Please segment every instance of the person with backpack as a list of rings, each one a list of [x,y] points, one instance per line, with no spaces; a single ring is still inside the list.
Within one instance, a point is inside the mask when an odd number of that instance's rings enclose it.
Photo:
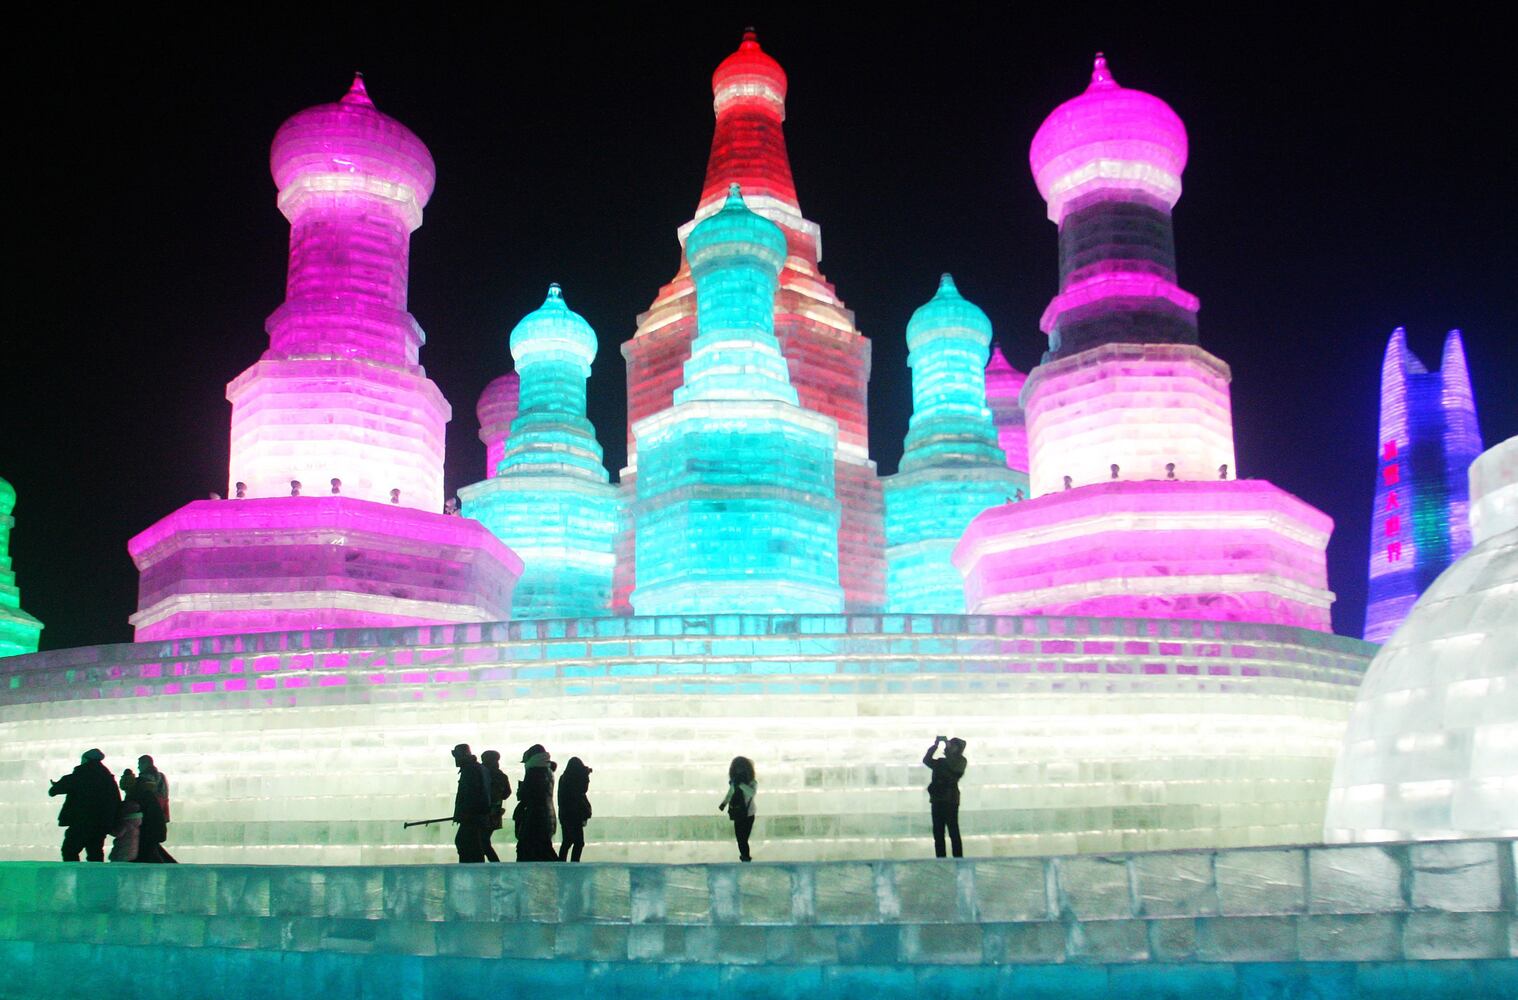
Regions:
[[[738,756],[731,761],[729,769],[729,784],[727,793],[719,804],[718,811],[726,811],[732,823],[741,862],[751,862],[749,838],[753,828],[756,814],[755,805],[757,786],[754,764],[748,757]]]
[[[561,861],[579,862],[584,848],[584,827],[593,813],[588,798],[588,785],[593,769],[587,767],[579,757],[570,757],[558,784],[558,817],[562,832],[562,839],[557,858]]]
[[[504,801],[510,798],[512,791],[509,779],[499,767],[500,753],[495,750],[486,750],[480,756],[480,763],[489,804],[489,809],[483,842],[483,853],[488,863],[501,861],[490,840],[495,832],[503,827]]]
[[[481,863],[485,861],[484,844],[488,826],[489,800],[480,763],[466,743],[453,747],[452,755],[459,772],[453,817],[458,826],[455,843],[460,863]]]

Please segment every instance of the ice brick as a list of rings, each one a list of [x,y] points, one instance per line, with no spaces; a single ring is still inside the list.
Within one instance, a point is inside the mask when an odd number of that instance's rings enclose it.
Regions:
[[[461,865],[446,869],[444,876],[444,918],[450,921],[487,921],[498,915],[509,919],[516,916],[516,872],[505,866],[485,866]],[[505,902],[508,897],[508,905],[496,905]]]
[[[1381,912],[1404,909],[1402,852],[1406,849],[1366,846],[1314,850],[1309,852],[1310,910],[1315,913]]]
[[[1058,882],[1058,899],[1061,913],[1069,913],[1082,920],[1126,918],[1133,915],[1127,859],[1097,856],[1057,858],[1053,862]]]
[[[895,885],[900,917],[903,921],[918,923],[951,921],[959,915],[958,864],[936,861],[894,863]]]
[[[377,868],[353,868],[343,869],[333,868],[326,871],[324,900],[326,916],[337,918],[352,918],[371,919],[380,917],[383,913],[383,875]]]
[[[1156,962],[1174,962],[1194,959],[1197,951],[1197,921],[1193,918],[1178,917],[1147,921],[1151,957]]]
[[[815,875],[816,920],[823,923],[855,923],[874,922],[879,917],[874,874],[870,866],[862,863],[850,863],[823,866],[817,869]]]
[[[1219,911],[1213,868],[1213,854],[1204,852],[1137,854],[1132,861],[1139,912],[1147,916],[1211,916]]]
[[[1300,913],[1306,910],[1306,852],[1300,849],[1244,850],[1221,851],[1216,854],[1214,864],[1220,912],[1225,915]]]
[[[665,869],[664,896],[664,919],[670,923],[705,923],[711,914],[711,903],[706,866],[671,866]]]
[[[503,957],[503,925],[492,923],[450,921],[439,924],[436,930],[436,949],[438,955],[461,956],[495,959]],[[509,925],[505,930],[505,934],[512,934],[517,928]]]
[[[588,920],[624,922],[630,920],[630,883],[628,870],[625,866],[596,865],[590,867],[590,903],[585,915]]]
[[[1402,958],[1403,914],[1341,914],[1298,917],[1297,928],[1299,954],[1304,961],[1393,961]]]
[[[1476,959],[1509,957],[1508,915],[1493,913],[1465,913],[1415,912],[1407,915],[1403,935],[1403,951],[1408,959]]]
[[[733,923],[739,919],[738,875],[734,866],[715,866],[709,871],[708,884],[712,920],[719,923]]]
[[[1015,920],[1043,920],[1051,916],[1045,862],[1041,859],[993,859],[973,862],[976,909],[981,920],[990,921]]]
[[[754,866],[746,865],[737,870],[737,884],[739,900],[739,919],[745,923],[782,923],[792,920],[794,897],[794,883],[791,870],[771,865]]]
[[[1203,918],[1198,920],[1197,955],[1203,961],[1236,962],[1283,962],[1296,960],[1297,954],[1295,917],[1283,916],[1226,917]]]
[[[216,913],[223,915],[269,916],[270,911],[270,897],[269,874],[267,870],[255,868],[230,866],[219,869],[216,887]]]
[[[1017,964],[1034,963],[1056,963],[1064,961],[1066,954],[1067,934],[1064,924],[1052,921],[1038,921],[1000,924],[985,924],[983,932],[983,952],[988,962]]]
[[[839,960],[837,935],[833,928],[822,928],[788,925],[781,925],[763,929],[766,939],[766,959],[772,963],[813,965],[835,963]]]
[[[1416,909],[1432,909],[1463,912],[1494,910],[1501,907],[1501,883],[1498,871],[1498,844],[1489,841],[1415,844],[1408,848],[1412,879],[1412,906]]]
[[[117,909],[124,912],[150,914],[163,913],[167,910],[167,868],[155,866],[132,866],[133,870],[120,873],[120,880],[117,887]],[[50,908],[69,909],[74,884],[70,876],[66,893],[62,900],[53,900]],[[48,887],[46,877],[39,876],[37,888],[40,894],[46,894]],[[67,875],[71,869],[65,868],[59,871],[60,876]],[[53,888],[55,893],[60,890],[56,883]]]
[[[512,868],[517,871],[518,915],[520,919],[529,921],[550,922],[558,920],[560,902],[558,877],[562,866],[557,864],[533,863],[534,864],[490,865],[490,868]]]
[[[603,962],[624,961],[628,958],[628,929],[627,925],[578,923],[557,926],[555,941],[555,953],[558,958],[579,961]]]
[[[542,959],[551,958],[555,956],[557,926],[552,924],[523,922],[506,925],[501,936],[501,953],[502,957],[525,959]]]
[[[382,870],[382,912],[387,919],[423,920],[443,920],[445,889],[444,867],[436,865],[419,866],[391,866]]]
[[[324,869],[284,869],[276,868],[270,870],[270,910],[272,915],[298,917],[323,912],[325,896]]]
[[[904,961],[932,964],[959,964],[978,963],[982,961],[982,930],[978,924],[905,924],[900,929],[899,954]]]
[[[1106,963],[1140,961],[1149,957],[1149,944],[1145,922],[1133,919],[1079,921],[1068,926],[1067,952],[1071,959]]]

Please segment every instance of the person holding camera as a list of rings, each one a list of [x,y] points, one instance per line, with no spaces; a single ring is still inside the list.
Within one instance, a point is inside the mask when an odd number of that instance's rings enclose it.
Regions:
[[[936,857],[945,857],[945,832],[947,831],[954,858],[963,857],[963,851],[958,816],[960,801],[959,782],[968,766],[964,756],[965,740],[956,737],[952,739],[939,735],[923,757],[922,763],[932,771],[932,777],[927,789],[929,795]],[[934,757],[940,745],[944,746],[943,757]]]

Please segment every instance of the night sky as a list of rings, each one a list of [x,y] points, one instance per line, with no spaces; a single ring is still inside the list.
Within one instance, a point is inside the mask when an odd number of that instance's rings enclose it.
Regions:
[[[1269,479],[1332,515],[1337,525],[1329,552],[1336,631],[1358,636],[1363,614],[1380,361],[1392,327],[1406,325],[1413,350],[1434,365],[1446,330],[1463,328],[1485,443],[1518,433],[1518,197],[1513,74],[1501,31],[1452,4],[1416,12],[1388,5],[1296,15],[1275,4],[1247,13],[1164,5],[1122,14],[1087,4],[969,10],[921,4],[914,15],[660,4],[603,12],[444,17],[414,5],[368,16],[352,5],[338,18],[268,6],[215,28],[134,8],[130,22],[60,22],[13,37],[7,72],[10,277],[1,390],[0,472],[20,493],[12,549],[25,609],[44,621],[43,649],[129,640],[137,587],[126,539],[186,502],[226,488],[229,412],[223,388],[268,346],[262,322],[282,300],[288,227],[275,206],[267,149],[279,123],[304,107],[339,99],[358,68],[377,106],[423,138],[438,164],[438,187],[413,242],[411,309],[429,336],[421,360],[453,406],[446,473],[449,492],[484,477],[474,404],[484,384],[510,367],[506,334],[556,280],[602,339],[590,386],[591,412],[613,474],[624,462],[625,372],[619,347],[679,262],[675,229],[694,213],[712,131],[710,74],[750,22],[789,75],[787,138],[803,212],[823,227],[823,268],[873,344],[871,448],[882,473],[894,472],[911,408],[904,325],[946,270],[989,315],[1009,361],[1027,371],[1045,346],[1037,320],[1057,286],[1056,234],[1027,170],[1027,145],[1045,114],[1086,86],[1093,51],[1105,50],[1117,81],[1165,98],[1186,122],[1192,148],[1174,221],[1182,287],[1201,296],[1201,344],[1231,365],[1239,475]]]

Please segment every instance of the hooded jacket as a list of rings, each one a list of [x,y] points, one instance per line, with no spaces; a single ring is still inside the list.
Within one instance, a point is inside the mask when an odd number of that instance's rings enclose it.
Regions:
[[[958,806],[960,802],[959,781],[967,769],[967,761],[963,753],[934,758],[935,746],[923,757],[923,764],[932,770],[932,777],[927,788],[930,802],[936,804],[947,804]]]
[[[567,763],[563,773],[559,778],[557,788],[558,814],[560,821],[567,825],[581,826],[591,817],[592,812],[588,797],[588,785],[592,769],[588,768],[579,757],[572,757]]]

